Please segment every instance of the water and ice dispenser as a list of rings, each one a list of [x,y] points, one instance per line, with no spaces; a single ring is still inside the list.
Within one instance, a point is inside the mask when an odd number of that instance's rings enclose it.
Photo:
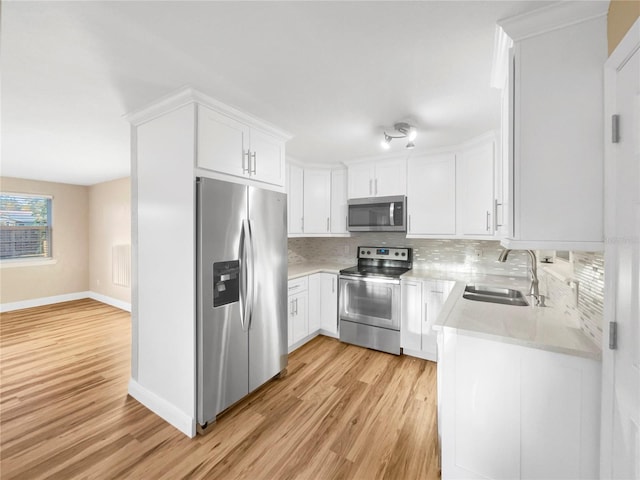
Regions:
[[[217,307],[232,303],[239,301],[239,295],[240,265],[239,260],[232,260],[234,261],[216,262],[213,265],[213,306]]]

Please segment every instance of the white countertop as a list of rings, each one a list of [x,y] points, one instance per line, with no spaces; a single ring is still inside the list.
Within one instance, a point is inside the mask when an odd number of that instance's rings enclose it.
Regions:
[[[529,280],[525,278],[451,271],[424,269],[413,269],[402,276],[402,280],[444,279],[457,281],[443,307],[433,330],[451,329],[460,334],[475,336],[501,342],[517,344],[527,347],[601,360],[601,352],[598,346],[590,340],[578,326],[570,323],[563,309],[547,301],[547,307],[523,306],[514,306],[469,300],[462,297],[466,284],[473,283],[514,288],[526,292],[529,286]],[[338,274],[340,270],[353,265],[327,262],[289,264],[289,279],[322,272]]]
[[[490,340],[521,345],[527,347],[539,349],[597,360],[601,360],[601,349],[576,325],[569,324],[563,309],[548,303],[547,307],[525,306],[513,306],[470,300],[462,297],[467,282],[457,281],[442,310],[434,326],[434,330],[451,329],[460,334],[474,336]],[[500,284],[496,278],[492,278],[490,284],[520,289],[526,291],[529,285],[526,281],[523,289],[521,280],[510,282],[508,277],[502,277],[505,281]]]
[[[288,279],[291,280],[303,276],[319,273],[327,273],[338,274],[340,270],[354,265],[352,264],[346,264],[331,262],[307,262],[299,264],[289,264],[288,269]]]

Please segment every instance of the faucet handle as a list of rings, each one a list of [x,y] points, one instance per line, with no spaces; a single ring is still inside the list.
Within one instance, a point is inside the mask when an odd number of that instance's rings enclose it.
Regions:
[[[546,302],[546,298],[545,295],[539,295],[538,298],[537,306],[542,307],[546,307],[545,300]]]

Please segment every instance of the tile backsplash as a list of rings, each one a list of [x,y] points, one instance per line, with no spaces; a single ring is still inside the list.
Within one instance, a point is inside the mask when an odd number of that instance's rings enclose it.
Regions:
[[[288,243],[288,256],[290,265],[308,262],[335,262],[353,266],[356,262],[357,246],[403,246],[413,248],[414,269],[431,269],[476,274],[486,274],[503,275],[510,277],[527,277],[529,261],[526,251],[512,251],[505,263],[498,262],[498,256],[502,249],[498,241],[482,240],[407,239],[403,233],[355,233],[350,237],[334,238],[289,238]],[[563,309],[569,323],[581,329],[600,347],[602,338],[604,291],[604,261],[603,254],[599,252],[572,252],[574,267],[573,277],[578,283],[578,293],[576,302],[575,288],[553,276],[545,273],[539,265],[540,291],[548,297],[550,303]]]
[[[577,286],[568,284],[551,275],[542,273],[541,284],[552,302],[556,305],[562,305],[568,320],[581,329],[598,345],[602,345],[604,296],[604,258],[602,252],[572,252],[573,264],[573,279],[577,282]],[[577,289],[577,302],[576,299],[576,287]]]
[[[355,234],[347,238],[289,238],[289,262],[293,264],[307,261],[316,262],[330,261],[352,265],[356,263],[357,246],[370,246],[409,247],[413,248],[413,269],[433,269],[450,271],[523,277],[527,275],[528,258],[525,252],[512,252],[507,261],[503,264],[497,260],[502,248],[498,241],[480,240],[409,239],[402,233],[367,233],[363,234]]]

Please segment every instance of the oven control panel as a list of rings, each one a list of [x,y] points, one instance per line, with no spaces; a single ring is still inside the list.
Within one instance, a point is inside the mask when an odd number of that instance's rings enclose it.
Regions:
[[[359,247],[358,252],[358,258],[365,259],[397,260],[408,260],[410,256],[409,252],[410,248],[400,248],[378,247]]]

